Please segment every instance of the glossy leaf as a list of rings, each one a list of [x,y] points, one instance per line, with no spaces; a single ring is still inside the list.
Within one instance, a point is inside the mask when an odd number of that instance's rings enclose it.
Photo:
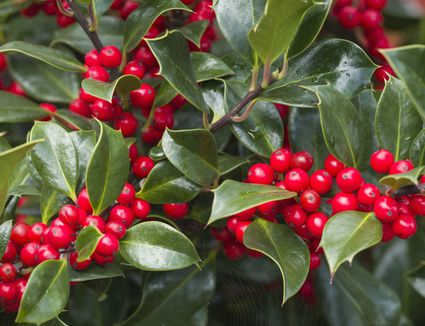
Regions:
[[[425,297],[425,262],[422,261],[418,266],[409,272],[407,276],[409,281],[411,285],[415,290],[418,293],[423,297]]]
[[[388,150],[394,154],[394,160],[399,160],[408,158],[409,150],[413,140],[422,129],[423,123],[415,107],[408,96],[404,83],[392,77],[386,84],[383,92],[377,106],[375,123],[377,135],[380,147]]]
[[[165,80],[163,80],[157,92],[153,106],[154,107],[158,107],[163,106],[171,102],[171,101],[178,93],[171,84],[170,84]]]
[[[124,277],[123,271],[120,265],[117,261],[117,258],[113,263],[105,266],[100,266],[94,263],[88,268],[84,270],[80,271],[76,271],[69,265],[69,276],[71,282],[81,282],[100,279],[105,279],[116,277]]]
[[[417,184],[418,182],[419,177],[425,173],[425,166],[421,166],[405,173],[388,175],[380,179],[379,182],[384,185],[391,186],[392,190],[396,190],[402,187],[410,185]]]
[[[121,192],[127,180],[129,167],[128,150],[121,132],[115,130],[103,123],[99,122],[100,128],[100,134],[87,168],[86,179],[86,185],[91,204],[92,204],[94,215],[99,215],[114,202]]]
[[[351,97],[359,92],[368,86],[376,66],[359,46],[346,40],[328,39],[318,43],[303,53],[289,60],[289,68],[285,77],[269,86],[258,98],[261,100],[301,107],[315,107],[318,102],[317,98],[314,93],[299,86],[326,85],[332,85],[347,97]],[[324,62],[323,58],[328,58]]]
[[[37,104],[26,98],[21,96],[15,95],[9,92],[4,91],[0,91],[0,123],[16,123],[30,121],[41,118],[46,116],[46,112],[37,105]]]
[[[281,55],[287,51],[297,33],[300,24],[304,15],[313,3],[311,0],[268,0],[265,9],[263,16],[249,33],[249,40],[252,47],[264,63],[272,63]]]
[[[201,185],[208,186],[218,177],[219,173],[218,168],[217,154],[214,137],[209,131],[201,129],[183,130],[176,131],[170,130],[166,130],[162,139],[162,148],[169,161],[181,172],[189,179]]]
[[[9,220],[4,222],[0,225],[0,257],[3,257],[4,253],[6,249],[7,244],[9,240],[13,224],[13,220]]]
[[[382,223],[378,221],[373,213],[366,213],[354,211],[347,211],[335,215],[326,223],[320,245],[323,249],[329,266],[330,271],[333,276],[341,264],[347,261],[351,264],[356,254],[380,242],[382,238]]]
[[[54,118],[63,125],[68,127],[72,130],[89,130],[93,129],[91,122],[88,118],[78,115],[74,113],[68,109],[60,109],[54,114]]]
[[[288,58],[291,58],[301,53],[305,50],[312,44],[319,34],[328,15],[332,4],[332,0],[326,0],[320,2],[314,3],[306,12],[302,19],[301,23],[288,51]]]
[[[275,262],[278,266],[281,272],[283,281],[283,294],[282,305],[291,297],[297,293],[303,284],[309,271],[310,255],[307,247],[303,240],[296,235],[291,229],[286,226],[270,222],[263,219],[257,219],[249,225],[244,234],[243,243],[249,248],[263,253]]]
[[[384,56],[395,72],[398,77],[405,82],[409,94],[419,113],[423,120],[425,120],[425,85],[423,81],[425,76],[425,71],[421,68],[423,67],[422,63],[425,58],[425,45],[410,45],[402,47],[382,50]]]
[[[209,192],[204,192],[199,195],[194,201],[192,206],[191,207],[188,218],[189,218],[198,222],[204,225],[206,225],[211,214],[211,210],[213,199],[214,198],[213,193]]]
[[[413,141],[412,145],[411,146],[409,155],[412,162],[415,166],[418,166],[425,165],[425,129],[423,129],[417,136]]]
[[[87,170],[88,165],[96,144],[96,135],[95,131],[91,130],[82,130],[80,131],[71,132],[70,135],[77,151],[78,157],[78,182],[77,189],[81,188],[84,182]]]
[[[175,270],[187,267],[193,264],[197,265],[200,259],[193,244],[184,234],[164,222],[150,221],[138,224],[128,229],[125,237],[120,242],[120,253],[125,260],[133,266],[142,270],[157,271]]]
[[[66,132],[63,128],[53,123],[47,122],[36,122],[31,131],[30,140],[45,139],[43,143],[37,145],[31,152],[31,159],[37,171],[45,182],[57,191],[68,196],[75,201],[76,197],[76,188],[78,176],[78,158],[76,150],[70,134]]]
[[[276,200],[281,200],[291,198],[296,196],[296,193],[283,190],[275,186],[243,183],[232,180],[225,180],[218,188],[214,190],[214,199],[212,207],[212,212],[208,224],[210,224],[218,220],[235,214],[243,211],[249,208],[257,206],[264,203]]]
[[[81,262],[90,258],[94,252],[96,248],[98,243],[103,235],[103,233],[99,231],[98,227],[92,226],[87,226],[80,231],[78,235],[75,243],[75,247],[78,254],[77,262]]]
[[[194,267],[182,270],[162,273],[153,273],[148,276],[143,288],[143,296],[140,305],[136,311],[124,322],[119,326],[147,326],[176,325],[193,325],[188,323],[199,310],[210,302],[212,298],[216,284],[216,278],[214,270],[214,257],[210,256],[199,268]],[[170,311],[175,311],[171,315]],[[201,326],[198,322],[197,326]]]
[[[242,157],[234,156],[226,154],[219,154],[218,159],[218,166],[220,173],[220,175],[224,175],[246,164],[250,163],[250,160],[246,158]]]
[[[178,0],[146,0],[140,8],[134,11],[128,18],[125,25],[124,36],[124,47],[123,52],[129,52],[136,48],[156,19],[161,15],[168,11],[176,9],[188,11],[191,10]]]
[[[100,17],[106,13],[110,8],[112,3],[113,3],[113,0],[90,0],[91,11],[92,13],[93,23],[92,27],[94,31],[98,29],[98,24]]]
[[[178,27],[178,31],[184,35],[186,39],[187,39],[192,42],[197,46],[200,47],[201,39],[205,32],[205,31],[209,24],[209,20],[199,20],[201,21],[196,21],[185,25],[179,28]]]
[[[55,49],[39,45],[17,41],[13,41],[0,46],[0,53],[6,53],[10,52],[15,53],[21,53],[28,56],[33,58],[44,62],[58,69],[66,71],[80,72],[84,72],[86,69],[83,64],[78,61],[75,57],[68,53]]]
[[[18,82],[30,97],[42,102],[66,103],[70,102],[78,97],[80,79],[78,74],[70,72],[61,71],[42,62],[20,55],[18,56],[13,56],[9,58],[9,70],[14,80]]]
[[[201,52],[192,52],[191,55],[192,64],[194,68],[194,71],[197,82],[201,82],[229,75],[234,74],[233,70],[229,67],[220,59],[213,55],[209,53]]]
[[[82,87],[87,93],[96,97],[107,101],[111,103],[114,93],[123,94],[123,95],[127,94],[131,91],[138,89],[141,85],[141,80],[137,77],[133,75],[123,75],[118,77],[114,82],[110,83],[97,80],[91,78],[82,80]]]
[[[51,188],[49,185],[44,185],[42,191],[40,201],[40,206],[41,218],[43,223],[47,224],[50,219],[59,212],[61,207],[68,203],[67,196],[60,193]]]
[[[169,33],[162,37],[157,39],[146,41],[158,61],[160,67],[159,74],[163,77],[184,97],[197,108],[204,112],[208,112],[208,107],[203,98],[200,90],[197,85],[193,67],[191,63],[190,54],[185,38],[178,32]]]
[[[69,280],[66,260],[47,260],[36,267],[32,272],[22,299],[16,320],[19,323],[34,323],[39,325],[55,317],[64,310],[68,300],[70,291],[69,284]]]
[[[163,161],[156,164],[149,174],[143,185],[141,190],[137,193],[136,197],[143,199],[154,204],[159,204],[173,202],[187,202],[194,198],[201,190],[201,187],[186,177],[169,162],[167,161]]]

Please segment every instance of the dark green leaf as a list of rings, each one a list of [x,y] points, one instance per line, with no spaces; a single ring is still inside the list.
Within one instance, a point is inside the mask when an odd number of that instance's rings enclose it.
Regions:
[[[100,135],[93,152],[87,169],[86,180],[86,186],[95,216],[101,213],[114,202],[121,192],[127,180],[129,167],[128,150],[121,132],[115,130],[103,123],[99,122],[100,128]]]
[[[309,271],[310,254],[305,242],[300,238],[290,229],[286,226],[270,222],[263,219],[257,219],[249,225],[245,232],[243,240],[245,246],[251,249],[262,252],[276,263],[281,271],[283,282],[283,294],[282,305],[291,297],[297,293],[303,284]]]
[[[408,273],[408,280],[414,289],[423,297],[425,297],[425,263],[423,260],[418,266]]]
[[[91,11],[92,13],[93,23],[92,27],[94,31],[98,29],[98,24],[100,17],[104,15],[110,8],[112,3],[113,3],[113,0],[90,0]]]
[[[219,176],[217,154],[214,137],[208,130],[201,129],[195,130],[184,130],[178,131],[166,130],[162,139],[162,148],[169,161],[181,172],[188,178],[201,185],[208,186]]]
[[[423,62],[425,58],[425,45],[410,45],[402,47],[382,50],[382,52],[388,62],[394,70],[399,78],[405,82],[408,92],[419,113],[423,120],[425,120],[425,85],[423,81],[425,76],[425,72],[423,69]]]
[[[10,52],[15,53],[21,53],[28,56],[33,58],[44,62],[58,69],[67,71],[80,72],[84,72],[86,69],[83,64],[78,61],[75,57],[68,53],[55,49],[39,45],[18,41],[14,41],[5,44],[0,47],[0,53],[6,53]]]
[[[29,185],[19,185],[11,187],[10,187],[9,191],[9,195],[12,196],[16,196],[20,197],[25,196],[41,196],[40,190],[37,187]]]
[[[218,159],[218,168],[219,166],[220,175],[224,175],[246,164],[250,163],[250,160],[246,158],[242,157],[234,156],[223,153],[224,154],[219,154]]]
[[[156,19],[165,12],[175,9],[189,11],[190,9],[185,6],[180,0],[148,0],[143,3],[143,6],[132,13],[126,21],[124,33],[124,52],[129,52],[136,48]]]
[[[133,75],[122,75],[113,82],[109,83],[89,78],[82,81],[82,87],[87,93],[96,97],[107,101],[111,103],[113,96],[115,92],[125,95],[131,91],[135,90],[139,88],[141,84],[141,80],[137,77]]]
[[[409,155],[412,162],[415,166],[418,166],[425,165],[425,129],[423,129],[417,136],[413,141],[413,142],[410,149],[410,153]]]
[[[211,192],[204,192],[199,195],[194,201],[193,205],[192,206],[188,217],[191,219],[196,221],[204,225],[206,225],[211,214],[211,209],[214,196]]]
[[[335,215],[326,223],[320,245],[324,250],[331,274],[334,275],[340,265],[346,261],[351,264],[356,254],[380,242],[382,238],[382,224],[378,221],[373,213],[366,213],[354,211],[347,211]]]
[[[210,81],[203,83],[202,88],[202,92],[205,100],[213,112],[214,114],[213,118],[211,122],[212,124],[218,120],[223,116],[224,116],[226,112],[226,108],[224,96],[225,86],[226,85],[224,80],[219,80],[217,81]],[[233,102],[229,104],[231,105],[235,104],[236,100]]]
[[[249,40],[252,47],[262,60],[263,62],[271,64],[281,55],[287,51],[295,37],[303,17],[306,12],[313,4],[311,0],[268,0],[265,9],[263,16],[249,33]]]
[[[415,107],[408,96],[404,83],[397,79],[393,78],[386,82],[385,88],[378,103],[375,121],[376,131],[380,147],[388,150],[394,154],[394,160],[399,160],[408,158],[409,150],[413,140],[422,129],[423,123]]]
[[[48,114],[42,109],[35,103],[24,97],[12,94],[12,93],[4,91],[0,91],[0,123],[14,123],[30,121],[44,117]]]
[[[78,178],[78,158],[76,150],[70,134],[66,132],[63,128],[53,123],[47,122],[36,122],[31,131],[30,140],[45,139],[43,143],[37,145],[31,152],[31,159],[37,171],[45,182],[57,191],[68,196],[75,202],[76,198],[75,192]]]
[[[201,186],[196,184],[186,177],[169,162],[167,161],[163,161],[156,164],[149,174],[146,180],[143,184],[141,191],[137,193],[137,197],[145,200],[151,203],[158,204],[173,202],[187,202],[194,198],[201,190]]]
[[[51,217],[52,217],[58,213],[61,207],[68,203],[67,196],[60,193],[51,188],[49,185],[45,184],[43,187],[40,200],[40,206],[41,218],[43,223],[47,224]]]
[[[392,190],[396,190],[402,187],[414,184],[417,184],[418,182],[419,177],[425,173],[425,166],[421,166],[405,173],[388,175],[380,179],[379,182],[384,185],[391,186]]]
[[[214,270],[214,256],[210,255],[203,263],[200,268],[193,267],[179,271],[168,272],[164,273],[153,273],[148,276],[143,289],[143,295],[141,303],[137,310],[124,322],[119,326],[147,326],[176,325],[187,325],[187,322],[203,307],[209,303],[214,293],[216,282],[216,278]],[[173,314],[168,313],[173,310]]]
[[[70,128],[72,130],[89,130],[93,129],[89,119],[85,117],[78,115],[67,109],[59,109],[55,114],[54,116],[56,120],[60,121],[61,124],[66,126]]]
[[[192,23],[187,24],[179,28],[178,27],[178,31],[184,35],[186,39],[190,40],[192,42],[197,46],[200,47],[200,45],[201,39],[205,32],[205,31],[209,24],[209,20],[202,20],[200,21],[196,21]]]
[[[249,208],[257,206],[264,203],[276,200],[281,200],[291,198],[296,196],[296,193],[283,190],[275,186],[242,183],[232,180],[225,180],[218,188],[214,190],[214,198],[211,215],[208,224],[210,224],[218,220],[235,214],[243,211]]]
[[[16,320],[19,323],[34,323],[38,325],[51,319],[59,315],[66,306],[69,296],[69,279],[66,260],[47,260],[36,267],[32,272],[22,299]]]
[[[172,32],[174,33],[169,33],[162,37],[154,40],[147,41],[160,66],[159,74],[165,78],[178,92],[197,108],[205,113],[209,111],[208,107],[203,98],[200,90],[197,85],[193,67],[191,63],[190,54],[185,38],[178,32]]]
[[[213,55],[209,53],[201,52],[192,52],[191,55],[192,64],[194,68],[194,71],[197,82],[201,82],[229,75],[234,74],[231,68],[230,68],[220,59]]]
[[[70,281],[75,282],[82,282],[92,280],[108,278],[119,277],[124,277],[122,269],[120,265],[117,261],[117,258],[113,263],[105,266],[100,266],[93,263],[90,267],[85,270],[79,271],[75,271],[70,265],[69,268]]]
[[[6,16],[12,14],[21,10],[27,7],[31,2],[31,0],[26,0],[18,2],[15,0],[6,0],[1,3],[0,4],[0,16]]]
[[[0,225],[0,257],[3,257],[4,253],[6,249],[7,244],[9,240],[13,224],[13,221],[11,220],[7,220],[9,221],[6,221]]]
[[[120,242],[120,253],[128,263],[135,267],[143,270],[156,271],[161,271],[181,269],[194,264],[198,265],[200,259],[192,242],[182,233],[165,223],[154,221],[149,221],[138,224],[127,230],[126,236]]]
[[[103,235],[103,233],[99,231],[98,227],[92,226],[88,226],[79,232],[76,240],[75,245],[76,250],[78,254],[77,262],[81,262],[90,258],[94,252],[96,248],[98,243]]]
[[[94,148],[96,144],[96,135],[95,131],[91,130],[83,130],[81,131],[71,132],[70,134],[78,154],[78,171],[79,178],[78,176],[79,183],[78,181],[77,189],[81,188],[84,182],[88,165],[93,152]]]
[[[171,84],[170,84],[165,80],[163,80],[159,89],[155,97],[155,103],[154,101],[153,107],[160,107],[165,105],[171,102],[173,99],[178,93]]]
[[[318,101],[314,93],[298,86],[326,85],[330,84],[345,95],[350,98],[368,86],[376,66],[359,46],[346,40],[329,39],[318,43],[303,53],[289,60],[289,68],[285,77],[268,87],[258,98],[267,101],[301,107],[315,107]],[[327,57],[327,61],[322,59]]]

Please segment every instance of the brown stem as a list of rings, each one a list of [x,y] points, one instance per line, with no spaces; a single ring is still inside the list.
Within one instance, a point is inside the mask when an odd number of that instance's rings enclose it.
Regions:
[[[419,185],[409,185],[401,188],[395,191],[391,194],[394,197],[400,197],[408,195],[419,194],[425,194],[425,184],[421,184]]]

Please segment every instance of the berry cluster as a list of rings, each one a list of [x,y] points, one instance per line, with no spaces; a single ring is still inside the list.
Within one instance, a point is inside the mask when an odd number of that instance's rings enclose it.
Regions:
[[[337,0],[333,12],[337,16],[338,20],[343,27],[350,29],[358,27],[362,29],[367,44],[368,52],[372,55],[381,63],[381,67],[376,70],[375,77],[381,83],[389,79],[389,75],[395,75],[394,72],[383,56],[379,53],[379,49],[384,49],[391,48],[391,44],[385,34],[385,31],[383,27],[383,17],[381,12],[387,3],[387,0],[363,0],[359,2],[357,6],[352,5],[352,0]]]

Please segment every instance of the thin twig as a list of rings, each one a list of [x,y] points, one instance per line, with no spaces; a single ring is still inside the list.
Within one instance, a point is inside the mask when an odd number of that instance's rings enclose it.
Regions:
[[[401,188],[395,191],[391,194],[393,198],[394,197],[400,197],[408,195],[419,194],[425,194],[425,184],[422,184],[418,185],[409,185]]]

